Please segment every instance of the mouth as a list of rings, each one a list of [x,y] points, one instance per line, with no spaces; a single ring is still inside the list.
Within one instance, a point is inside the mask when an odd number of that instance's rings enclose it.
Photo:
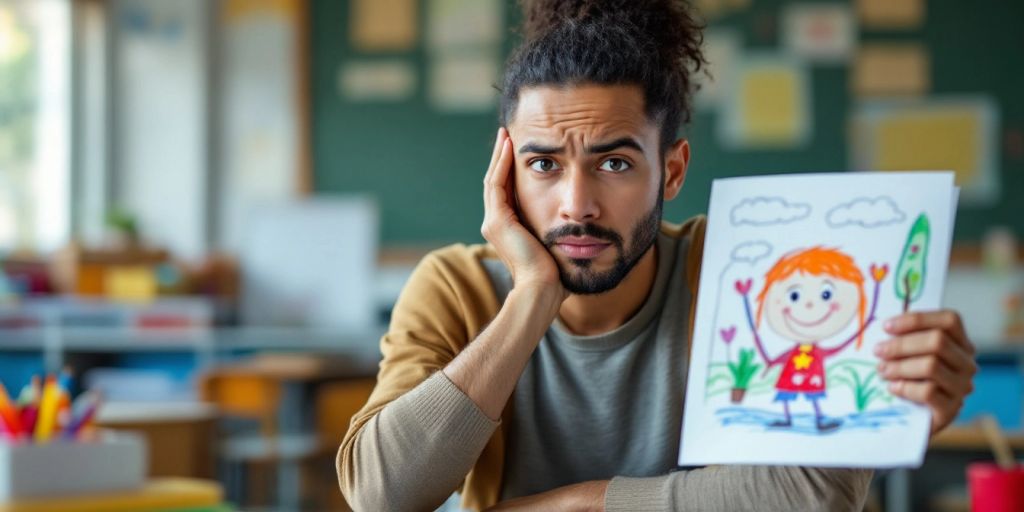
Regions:
[[[783,315],[787,322],[792,322],[801,327],[806,328],[815,327],[825,322],[832,314],[835,310],[831,308],[828,311],[824,316],[817,320],[812,322],[802,322],[794,317],[787,308],[783,313]]]
[[[586,236],[581,237],[564,237],[557,240],[554,246],[558,251],[570,258],[575,259],[590,259],[595,258],[611,245],[611,243],[597,238]]]

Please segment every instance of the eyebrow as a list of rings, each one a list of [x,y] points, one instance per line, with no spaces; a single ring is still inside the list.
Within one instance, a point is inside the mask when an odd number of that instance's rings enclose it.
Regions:
[[[643,149],[635,139],[627,136],[609,142],[592,145],[586,148],[586,152],[590,154],[597,154],[610,152],[623,147],[630,148],[642,153]],[[521,146],[518,152],[520,154],[531,153],[551,155],[560,153],[564,151],[564,147],[560,146],[546,146],[533,142],[529,142]]]

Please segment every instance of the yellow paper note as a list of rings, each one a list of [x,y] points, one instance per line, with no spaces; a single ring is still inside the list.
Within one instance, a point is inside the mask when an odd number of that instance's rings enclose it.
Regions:
[[[359,49],[373,51],[396,51],[409,50],[415,46],[417,35],[417,2],[413,0],[353,0],[350,5],[350,32],[353,45]]]
[[[852,155],[854,159],[854,168],[896,171],[917,170],[954,170],[956,184],[962,188],[961,197],[965,202],[982,203],[991,201],[998,193],[998,171],[996,144],[994,135],[997,115],[995,106],[990,101],[953,98],[943,101],[882,103],[864,105],[854,116]]]
[[[898,29],[909,29],[918,28],[922,24],[925,13],[925,5],[924,0],[857,0],[857,9],[860,20],[863,26],[873,28]]]
[[[963,109],[950,109],[945,111],[916,113],[895,117],[879,122],[875,136],[877,149],[877,168],[881,170],[932,169],[953,169],[956,174],[956,184],[972,183],[978,173],[979,131],[979,121],[971,111]]]
[[[918,96],[928,92],[931,88],[930,59],[923,45],[912,44],[904,45],[875,45],[862,47],[856,56],[851,76],[851,89],[854,95],[862,97],[893,96]]]
[[[235,23],[247,17],[267,14],[286,19],[293,19],[298,16],[299,8],[299,4],[297,0],[227,0],[223,5],[223,11],[224,19],[229,23]]]
[[[728,110],[723,127],[723,144],[733,148],[774,148],[799,146],[806,142],[809,132],[810,117],[809,110],[809,87],[802,67],[797,63],[784,59],[769,59],[755,60],[746,64],[736,73],[733,92],[727,106]]]

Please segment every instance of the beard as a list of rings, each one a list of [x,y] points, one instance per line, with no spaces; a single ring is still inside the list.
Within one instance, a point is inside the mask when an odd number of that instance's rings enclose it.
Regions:
[[[570,258],[567,264],[563,264],[556,258],[562,284],[570,293],[580,295],[590,295],[603,293],[613,289],[625,278],[656,241],[662,215],[663,198],[659,192],[655,206],[634,225],[630,238],[631,242],[628,248],[624,248],[623,238],[616,231],[593,224],[575,224],[561,226],[547,232],[540,240],[554,258],[553,248],[559,238],[567,236],[589,236],[608,241],[616,250],[616,259],[611,268],[602,272],[593,269],[593,260]]]

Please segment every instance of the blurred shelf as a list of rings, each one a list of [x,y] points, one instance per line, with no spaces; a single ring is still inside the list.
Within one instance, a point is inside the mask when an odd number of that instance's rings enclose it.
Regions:
[[[346,330],[303,328],[247,327],[243,328],[146,328],[42,328],[0,329],[0,350],[38,350],[51,346],[58,349],[75,351],[140,350],[184,350],[207,349],[220,350],[269,349],[348,350],[370,346],[376,349],[376,343],[385,332],[384,327],[360,330]]]
[[[252,352],[298,352],[338,356],[345,361],[344,370],[354,375],[375,374],[380,359],[379,340],[387,330],[383,327],[353,330],[274,327],[204,328],[67,327],[0,329],[0,353],[40,353],[47,371],[57,371],[77,354],[136,353],[172,352],[194,355],[199,368],[207,368],[233,360]]]
[[[986,451],[990,449],[988,442],[980,428],[969,426],[951,426],[938,434],[930,441],[929,448],[934,449],[963,450],[977,450]],[[1024,431],[1010,431],[1005,433],[1010,444],[1015,449],[1024,451]]]

